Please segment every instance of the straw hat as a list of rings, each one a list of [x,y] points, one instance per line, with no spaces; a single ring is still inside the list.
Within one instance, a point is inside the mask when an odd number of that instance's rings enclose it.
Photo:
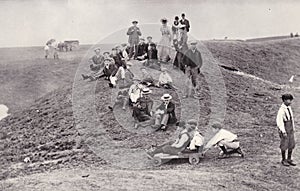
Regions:
[[[148,88],[146,87],[142,89],[142,93],[143,95],[147,95],[153,92]]]
[[[168,101],[172,99],[172,96],[169,94],[164,94],[161,98],[161,100],[166,101]]]

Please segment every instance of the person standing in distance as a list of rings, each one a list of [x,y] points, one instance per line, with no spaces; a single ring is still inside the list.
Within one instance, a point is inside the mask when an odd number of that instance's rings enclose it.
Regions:
[[[182,17],[180,21],[179,20],[180,24],[185,25],[185,31],[188,32],[189,32],[190,28],[190,26],[189,19],[188,21],[185,17],[185,15],[183,12],[181,16]]]
[[[139,38],[142,34],[139,28],[138,26],[137,28],[138,21],[134,21],[132,22],[133,26],[132,26],[128,29],[127,34],[129,37],[128,41],[130,45],[129,58],[131,59],[133,55],[135,60],[137,56],[137,46],[139,43]]]
[[[282,100],[283,102],[281,106],[278,111],[276,121],[279,132],[280,140],[280,146],[282,157],[282,162],[281,160],[282,165],[287,166],[296,166],[296,165],[292,160],[291,158],[294,147],[295,149],[294,128],[294,124],[293,113],[291,108],[291,104],[294,97],[290,94],[285,94],[283,95],[282,96]],[[286,157],[286,151],[288,151],[287,159]]]

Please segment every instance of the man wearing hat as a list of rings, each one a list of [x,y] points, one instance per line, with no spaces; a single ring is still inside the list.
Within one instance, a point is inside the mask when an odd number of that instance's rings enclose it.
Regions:
[[[294,97],[290,94],[285,94],[283,95],[282,96],[282,100],[283,102],[278,112],[276,120],[280,138],[280,146],[282,157],[282,162],[281,160],[282,165],[287,166],[296,166],[292,159],[292,154],[294,147],[295,149],[294,129],[295,131],[293,113],[291,108],[291,104]],[[286,151],[288,151],[287,156],[286,158]]]
[[[135,120],[135,128],[138,128],[139,122],[143,122],[147,121],[151,119],[153,103],[154,103],[152,99],[150,98],[150,94],[153,92],[148,88],[147,87],[142,90],[142,97],[138,98],[136,104],[134,104],[133,111],[133,116]]]
[[[181,15],[182,18],[179,22],[183,25],[185,25],[185,29],[183,29],[187,32],[189,32],[190,26],[189,19],[188,21],[185,17],[185,15],[183,12]]]
[[[159,77],[157,86],[159,87],[163,87],[163,88],[176,90],[177,88],[176,89],[173,85],[173,81],[170,75],[168,74],[167,69],[167,68],[162,67],[161,69],[161,73]]]
[[[124,72],[124,76],[117,76],[117,82],[120,89],[125,88],[129,88],[133,83],[134,74],[132,73],[130,69],[132,65],[132,63],[130,62],[128,62],[126,68]]]
[[[142,95],[142,90],[146,87],[142,84],[141,84],[139,80],[135,79],[133,79],[133,84],[130,86],[128,94],[129,94],[129,105],[133,106],[133,105],[137,103],[138,97],[139,99]]]
[[[190,49],[187,50],[184,55],[182,61],[185,68],[185,71],[188,71],[190,74],[193,87],[195,93],[194,97],[196,97],[197,89],[201,89],[200,88],[198,83],[197,85],[198,77],[200,74],[200,69],[202,66],[202,58],[201,54],[197,49],[196,44],[197,46],[197,41],[192,41],[191,44]]]
[[[147,151],[147,155],[151,158],[152,158],[157,154],[161,154],[159,153],[173,155],[178,155],[178,154],[186,149],[190,143],[195,133],[196,127],[198,127],[194,125],[194,120],[188,120],[188,121],[184,126],[184,128],[180,133],[175,141],[171,141],[159,146],[152,151]]]
[[[93,81],[100,78],[104,77],[106,80],[110,80],[110,77],[116,73],[117,71],[117,69],[113,62],[113,59],[111,58],[108,58],[104,59],[104,65],[103,69],[97,72],[95,72],[90,75],[88,75],[82,74],[83,80],[90,79],[92,81]]]
[[[155,113],[155,121],[154,128],[157,130],[166,130],[168,124],[173,124],[177,122],[177,120],[175,112],[175,105],[172,101],[171,103],[172,96],[169,94],[165,94],[161,97],[162,103],[157,109]]]
[[[221,148],[220,156],[229,156],[232,154],[236,153],[240,155],[242,157],[244,157],[244,155],[240,147],[240,144],[237,138],[237,135],[227,130],[223,129],[221,124],[219,123],[215,123],[212,125],[213,131],[216,131],[216,134],[208,141],[204,147],[204,149],[203,153],[204,153],[213,146],[219,146],[220,150]]]
[[[111,58],[110,54],[111,56],[110,52],[106,51],[104,52],[103,53],[104,60],[105,59]]]
[[[137,28],[138,21],[134,21],[132,22],[133,26],[132,26],[128,29],[127,34],[129,37],[128,41],[130,45],[130,49],[129,58],[132,58],[133,55],[135,59],[137,55],[137,46],[139,42],[139,36],[143,35],[142,34],[139,28],[138,26]]]
[[[144,38],[140,38],[140,41],[137,47],[137,60],[141,61],[146,59],[147,55],[148,48],[146,42],[145,44],[145,40]]]
[[[154,80],[151,74],[148,72],[146,67],[143,67],[139,70],[141,70],[142,76],[141,83],[145,85],[146,86],[151,87],[149,86],[154,86],[155,84],[154,85]]]
[[[153,41],[152,43],[152,38],[153,37],[149,36],[147,38],[147,44],[146,42],[147,50],[151,50],[149,49],[153,47],[156,49],[156,45]]]
[[[179,28],[178,33],[179,35],[177,41],[174,41],[175,44],[174,45],[176,51],[176,55],[173,64],[175,68],[178,68],[184,72],[185,68],[183,62],[182,64],[182,59],[184,55],[184,54],[188,49],[187,40],[188,42],[188,36],[186,32],[184,31],[185,25],[183,25],[180,23],[178,27]]]
[[[88,61],[93,63],[90,64],[90,69],[93,71],[99,71],[102,66],[103,68],[104,58],[101,54],[101,52],[100,48],[95,48],[94,51],[95,51],[95,55]]]

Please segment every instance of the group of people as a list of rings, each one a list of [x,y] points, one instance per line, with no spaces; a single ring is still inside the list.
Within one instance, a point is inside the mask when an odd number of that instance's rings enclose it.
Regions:
[[[175,104],[172,100],[172,95],[165,93],[161,96],[161,103],[158,108],[153,108],[154,102],[151,96],[152,91],[150,87],[158,87],[170,89],[177,89],[173,82],[172,78],[163,64],[167,64],[172,60],[174,69],[179,69],[187,76],[186,97],[191,96],[193,89],[195,93],[192,97],[196,98],[199,93],[199,81],[201,77],[202,56],[200,52],[197,48],[197,42],[193,41],[188,45],[188,33],[190,29],[190,24],[183,13],[180,21],[177,15],[171,29],[168,25],[168,21],[165,18],[161,20],[162,24],[160,29],[162,36],[158,44],[154,43],[150,35],[145,40],[140,29],[137,25],[139,21],[132,21],[133,26],[128,29],[127,34],[129,37],[128,43],[118,45],[109,52],[104,52],[102,55],[99,48],[95,48],[95,54],[90,61],[91,74],[82,74],[83,79],[96,80],[100,78],[104,78],[109,81],[109,86],[113,88],[118,86],[120,90],[114,105],[109,108],[113,110],[120,102],[124,111],[127,105],[131,106],[133,116],[135,123],[134,128],[150,126],[157,130],[166,130],[169,125],[174,124],[181,124],[177,121]],[[221,150],[221,155],[228,155],[236,153],[243,157],[244,155],[242,151],[236,134],[224,129],[217,123],[211,126],[213,129],[217,130],[214,136],[204,145],[204,138],[198,129],[196,120],[192,119],[183,124],[184,128],[175,142],[169,142],[158,147],[154,150],[148,152],[148,156],[152,157],[159,153],[173,154],[177,154],[187,149],[192,151],[202,149],[202,153],[204,153],[213,146],[218,146]],[[293,150],[295,146],[294,133],[294,126],[293,115],[291,111],[290,104],[293,98],[290,94],[282,95],[283,104],[278,113],[277,120],[281,142],[280,146],[282,153],[282,164],[285,166],[294,166],[296,165],[291,158]],[[130,69],[133,65],[132,60],[136,60],[144,64],[141,69],[142,79],[136,79]],[[162,72],[157,80],[149,73],[149,68],[159,70]],[[171,42],[176,52],[175,57],[171,59]],[[286,157],[286,150],[288,153]]]
[[[244,154],[240,146],[237,135],[223,128],[220,123],[214,123],[211,127],[215,134],[210,140],[206,142],[204,136],[199,132],[197,120],[191,119],[182,124],[183,130],[179,133],[178,138],[174,141],[167,142],[153,149],[148,150],[147,153],[150,158],[161,155],[177,155],[180,153],[198,152],[199,153],[205,154],[211,147],[216,146],[220,148],[221,152],[219,153],[219,157],[228,157],[232,155],[232,154],[236,154],[240,156],[240,157],[244,157]]]
[[[50,56],[51,55],[53,56],[54,60],[58,60],[59,59],[58,50],[60,51],[60,47],[58,45],[61,43],[56,43],[56,40],[55,39],[51,39],[47,41],[45,47],[44,45],[45,59],[48,59]]]

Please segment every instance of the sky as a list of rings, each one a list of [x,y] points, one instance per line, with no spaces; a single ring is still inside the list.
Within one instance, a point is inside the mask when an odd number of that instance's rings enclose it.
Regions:
[[[282,35],[287,35],[291,33],[300,32],[300,1],[294,0],[180,0],[120,0],[116,1],[108,0],[29,0],[25,1],[19,0],[0,0],[0,22],[1,26],[0,35],[0,47],[35,46],[43,46],[47,40],[53,38],[59,41],[71,39],[78,39],[81,44],[112,43],[127,42],[126,30],[131,25],[131,20],[138,20],[143,36],[153,35],[155,41],[158,41],[160,36],[159,30],[161,18],[166,17],[171,25],[176,15],[180,16],[184,12],[191,24],[190,35],[200,40],[213,39],[224,39],[225,36],[231,39],[247,39],[252,38]]]

